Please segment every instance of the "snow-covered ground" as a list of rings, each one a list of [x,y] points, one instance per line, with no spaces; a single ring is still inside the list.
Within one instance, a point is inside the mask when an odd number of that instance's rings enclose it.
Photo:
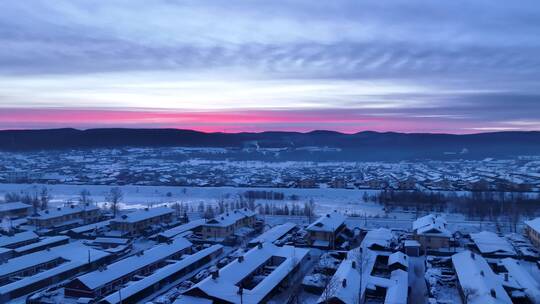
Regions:
[[[271,191],[285,194],[286,200],[257,200],[256,204],[273,203],[277,205],[286,203],[290,204],[294,202],[301,204],[312,199],[317,206],[317,212],[322,213],[332,210],[338,210],[344,213],[353,210],[359,214],[371,216],[384,214],[382,206],[376,203],[362,201],[363,193],[373,194],[378,190],[327,189],[270,188],[213,187],[185,187],[163,186],[142,186],[126,185],[121,187],[123,194],[123,203],[122,208],[138,208],[147,206],[173,203],[177,202],[196,206],[201,202],[208,204],[216,204],[221,200],[235,201],[238,196],[248,191]],[[80,192],[84,189],[90,191],[92,199],[99,204],[106,201],[106,195],[113,186],[99,185],[60,185],[26,184],[0,184],[0,199],[8,192],[27,192],[32,193],[39,192],[42,187],[47,187],[53,197],[52,204],[61,204],[70,200],[74,202],[78,200]],[[298,200],[291,200],[292,195],[298,196]]]

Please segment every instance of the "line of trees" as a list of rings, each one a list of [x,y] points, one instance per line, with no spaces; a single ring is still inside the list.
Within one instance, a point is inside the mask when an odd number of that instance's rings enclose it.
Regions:
[[[522,216],[535,214],[540,206],[540,193],[534,194],[535,195],[518,192],[475,191],[468,193],[420,191],[385,190],[368,198],[385,206],[385,210],[390,211],[396,208],[401,208],[418,212],[430,212],[434,211],[439,212],[449,211],[461,213],[471,218],[482,220],[486,219],[495,220],[501,217],[507,218],[516,226]]]
[[[282,204],[266,203],[259,208],[259,213],[265,215],[281,215],[302,216],[306,216],[311,217],[315,216],[315,212],[316,206],[313,200],[311,200],[304,203],[302,207],[299,203],[294,202],[291,204]]]

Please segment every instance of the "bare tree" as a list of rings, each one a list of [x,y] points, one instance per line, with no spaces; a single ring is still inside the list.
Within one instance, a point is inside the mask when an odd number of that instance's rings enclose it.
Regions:
[[[114,188],[111,188],[108,195],[107,196],[107,201],[111,203],[111,209],[113,212],[113,216],[116,217],[119,208],[118,204],[122,201],[123,197],[123,193],[121,189],[117,187],[112,187]]]
[[[206,209],[204,213],[203,218],[208,219],[212,219],[215,215],[215,214],[214,210],[210,204],[206,206]]]
[[[313,199],[311,198],[308,202],[304,204],[304,215],[307,216],[308,220],[308,223],[311,223],[313,217],[315,213],[315,203]]]
[[[172,206],[172,207],[175,211],[175,214],[176,218],[180,218],[182,209],[181,205],[177,202],[175,202]]]
[[[79,203],[84,205],[92,203],[91,194],[87,189],[83,189],[80,193],[79,199]]]
[[[21,202],[32,206],[33,208],[33,214],[38,214],[40,207],[40,201],[36,192],[33,196],[27,193],[20,197]]]
[[[40,205],[41,210],[44,210],[48,208],[48,205],[50,201],[52,198],[52,196],[49,191],[48,188],[44,187],[42,187],[40,191],[39,197]]]

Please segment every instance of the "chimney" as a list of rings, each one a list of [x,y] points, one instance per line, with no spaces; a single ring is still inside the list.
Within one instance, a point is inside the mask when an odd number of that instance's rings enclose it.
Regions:
[[[259,242],[258,244],[258,248],[261,249],[263,248],[263,246],[262,242]]]
[[[326,214],[326,217],[330,218],[330,214]]]
[[[244,256],[239,256],[238,258],[238,262],[241,263],[244,261]]]
[[[217,280],[215,279],[219,278],[219,270],[215,270],[217,271],[212,272],[212,279]]]
[[[481,276],[483,276],[484,278],[485,274],[483,270],[482,269],[480,272]]]
[[[498,298],[496,296],[496,292],[493,288],[492,290],[491,288],[490,293],[493,298]]]
[[[344,289],[347,285],[347,281],[348,280],[344,279],[342,281],[342,286]]]
[[[471,252],[471,257],[474,261],[475,257],[475,256],[473,252]]]
[[[509,274],[508,273],[504,273],[504,281],[507,282],[508,282],[509,278]]]
[[[353,269],[356,269],[356,261],[352,261],[351,266]]]
[[[74,209],[76,207],[74,205],[70,205],[71,209]]]

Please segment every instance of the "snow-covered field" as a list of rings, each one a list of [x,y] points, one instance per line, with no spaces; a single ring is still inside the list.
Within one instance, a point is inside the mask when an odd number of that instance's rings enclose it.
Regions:
[[[238,197],[247,191],[270,191],[284,193],[286,200],[257,200],[255,204],[273,203],[277,205],[286,203],[290,204],[295,202],[301,205],[311,199],[316,203],[318,214],[332,210],[346,212],[355,212],[359,214],[371,216],[384,214],[383,207],[376,203],[363,201],[363,192],[374,193],[378,190],[336,189],[309,189],[287,188],[259,188],[213,187],[183,187],[161,186],[142,186],[126,185],[121,187],[123,194],[123,203],[122,208],[139,208],[151,205],[155,206],[177,202],[196,206],[201,202],[208,204],[216,204],[221,200],[234,202]],[[32,193],[39,192],[42,187],[47,187],[53,197],[52,204],[61,204],[70,200],[74,202],[78,200],[80,192],[84,189],[90,191],[92,199],[98,204],[106,202],[106,195],[113,186],[97,185],[65,185],[21,184],[0,184],[0,199],[8,192]],[[299,196],[297,201],[290,200],[293,195]]]
[[[370,195],[374,194],[379,190],[339,189],[326,188],[322,189],[276,188],[209,187],[142,186],[126,185],[121,187],[123,194],[123,202],[120,207],[125,209],[172,204],[177,202],[192,206],[194,211],[201,202],[205,204],[216,205],[222,200],[226,202],[234,203],[247,191],[263,191],[284,193],[285,200],[269,200],[259,199],[255,201],[256,205],[272,204],[278,205],[297,203],[301,208],[306,201],[313,200],[316,205],[315,213],[322,214],[335,210],[350,216],[354,214],[350,221],[359,222],[354,225],[360,227],[378,227],[409,228],[412,221],[419,215],[414,212],[399,209],[386,213],[382,205],[372,202],[364,202],[363,197],[365,191]],[[42,187],[47,187],[53,198],[50,205],[60,205],[68,201],[77,202],[81,191],[85,189],[91,192],[91,199],[99,205],[105,204],[107,194],[113,186],[99,185],[5,184],[0,184],[0,200],[7,192],[38,193]],[[488,221],[467,220],[464,214],[457,213],[446,213],[445,217],[454,228],[474,232],[484,230],[497,231],[497,223]],[[510,225],[502,220],[498,223],[504,226],[502,230],[509,229]],[[364,222],[364,217],[373,218],[369,222]],[[297,200],[293,200],[290,196],[298,196]],[[523,223],[519,221],[518,225],[521,229]]]

